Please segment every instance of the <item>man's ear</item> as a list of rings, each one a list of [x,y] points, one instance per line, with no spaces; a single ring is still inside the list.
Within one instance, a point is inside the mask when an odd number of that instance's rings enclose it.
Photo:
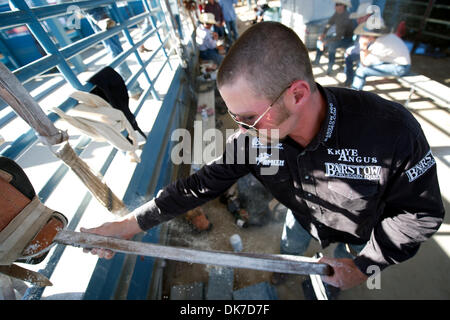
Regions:
[[[293,82],[289,90],[293,98],[293,101],[296,106],[303,106],[309,98],[311,94],[311,90],[310,86],[308,82],[303,80],[298,80],[294,82]]]

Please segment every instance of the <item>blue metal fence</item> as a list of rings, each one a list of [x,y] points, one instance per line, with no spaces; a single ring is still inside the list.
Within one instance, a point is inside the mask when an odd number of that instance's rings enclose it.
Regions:
[[[13,71],[16,77],[24,84],[56,67],[65,78],[34,98],[38,101],[49,95],[58,87],[67,82],[76,90],[90,91],[93,86],[89,83],[83,84],[79,78],[76,68],[72,68],[68,61],[116,34],[123,34],[130,47],[111,61],[109,67],[116,68],[132,54],[141,66],[126,82],[127,87],[131,88],[142,74],[148,84],[140,98],[134,114],[137,115],[150,95],[156,100],[162,100],[155,87],[165,68],[174,68],[170,60],[171,52],[167,52],[166,48],[170,35],[161,36],[162,28],[170,28],[171,24],[167,24],[169,16],[165,10],[164,0],[139,1],[142,5],[143,12],[133,15],[140,10],[132,0],[133,6],[127,10],[119,9],[113,0],[78,1],[30,8],[24,0],[11,0],[12,4],[19,10],[0,13],[0,29],[6,29],[18,26],[26,25],[46,52],[45,56]],[[136,168],[123,199],[124,203],[130,208],[137,197],[151,198],[157,189],[170,182],[172,167],[168,158],[171,147],[169,140],[171,130],[179,126],[188,109],[180,101],[188,101],[192,96],[190,85],[190,76],[178,65],[157,117],[141,155],[141,161]],[[77,5],[82,10],[105,7],[118,23],[114,27],[79,39],[74,42],[56,46],[43,26],[43,20],[65,16],[69,6]],[[110,299],[114,297],[114,292],[123,266],[124,256],[119,254],[111,261],[99,260],[84,298],[89,299]],[[148,293],[152,270],[153,260],[137,261],[127,296],[130,299],[145,299]],[[0,155],[16,159],[28,151],[37,141],[34,130],[30,129],[19,136],[6,148],[1,151]],[[62,163],[53,173],[38,193],[44,203],[65,177],[69,169]],[[57,246],[50,256],[46,266],[39,271],[50,278],[64,250],[65,246]],[[92,197],[87,191],[67,228],[74,231]],[[146,61],[137,49],[152,36],[157,36],[160,44]],[[135,41],[129,31],[148,18],[152,29]],[[158,65],[159,69],[153,79],[147,70],[161,50],[164,52],[165,61]],[[91,139],[83,135],[73,149],[81,156]],[[101,174],[105,175],[118,150],[113,148],[100,169]],[[43,292],[43,288],[31,287],[23,299],[40,299]],[[0,119],[0,129],[5,128],[18,116],[13,112],[9,112]],[[159,229],[155,229],[145,235],[141,241],[158,242]],[[68,97],[57,107],[66,112],[78,102]],[[194,63],[196,56],[192,42],[183,47],[188,50],[189,63]],[[55,113],[49,113],[49,118],[54,122],[59,118]],[[0,111],[10,107],[0,101]]]

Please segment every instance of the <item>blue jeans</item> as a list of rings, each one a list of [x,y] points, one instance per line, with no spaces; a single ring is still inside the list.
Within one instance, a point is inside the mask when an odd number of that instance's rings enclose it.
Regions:
[[[226,21],[226,25],[228,34],[228,36],[231,42],[233,42],[238,39],[238,34],[236,20],[232,20],[230,21]]]
[[[364,66],[360,64],[356,70],[354,80],[353,78],[352,88],[356,90],[361,90],[364,86],[366,81],[366,77],[371,76],[395,76],[399,77],[404,75],[409,72],[410,65],[402,65],[383,63],[376,65],[368,66]]]
[[[288,210],[286,216],[285,225],[284,223],[280,247],[280,253],[283,254],[300,255],[304,255],[310,243],[312,236],[299,224],[290,210]],[[334,252],[334,258],[354,258],[354,256],[346,251],[344,243],[338,243],[338,244]],[[349,245],[354,251],[359,252],[364,248],[365,244],[361,245]]]
[[[357,40],[354,46],[350,47],[346,50],[345,57],[345,63],[344,72],[346,75],[346,79],[345,84],[349,86],[352,84],[354,76],[354,66],[360,59],[360,52],[359,43]]]
[[[224,57],[223,56],[219,54],[217,49],[208,49],[206,50],[200,50],[199,55],[201,59],[206,60],[210,60],[214,61],[215,64],[220,65]]]
[[[352,38],[344,38],[340,40],[331,41],[327,43],[325,48],[328,52],[329,57],[328,66],[327,72],[330,73],[335,62],[335,56],[337,48],[346,48],[350,46],[353,42]],[[316,57],[314,63],[318,64],[322,55],[324,51],[320,51],[318,48],[316,52]]]

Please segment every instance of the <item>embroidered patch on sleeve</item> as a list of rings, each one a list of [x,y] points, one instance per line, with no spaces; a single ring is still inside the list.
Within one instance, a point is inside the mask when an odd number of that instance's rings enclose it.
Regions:
[[[419,161],[415,166],[408,170],[406,172],[409,182],[411,182],[415,180],[425,173],[429,168],[430,168],[436,163],[430,150],[425,156],[422,160]]]

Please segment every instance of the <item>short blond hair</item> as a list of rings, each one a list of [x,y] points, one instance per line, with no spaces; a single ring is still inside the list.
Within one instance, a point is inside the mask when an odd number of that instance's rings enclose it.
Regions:
[[[304,80],[308,82],[312,91],[317,90],[307,49],[301,40],[293,30],[278,22],[261,22],[251,27],[241,35],[231,48],[222,62],[217,75],[217,84],[219,88],[224,85],[232,83],[236,80],[238,76],[242,76],[256,92],[261,93],[268,99],[275,99],[280,93],[284,89],[297,80]]]

